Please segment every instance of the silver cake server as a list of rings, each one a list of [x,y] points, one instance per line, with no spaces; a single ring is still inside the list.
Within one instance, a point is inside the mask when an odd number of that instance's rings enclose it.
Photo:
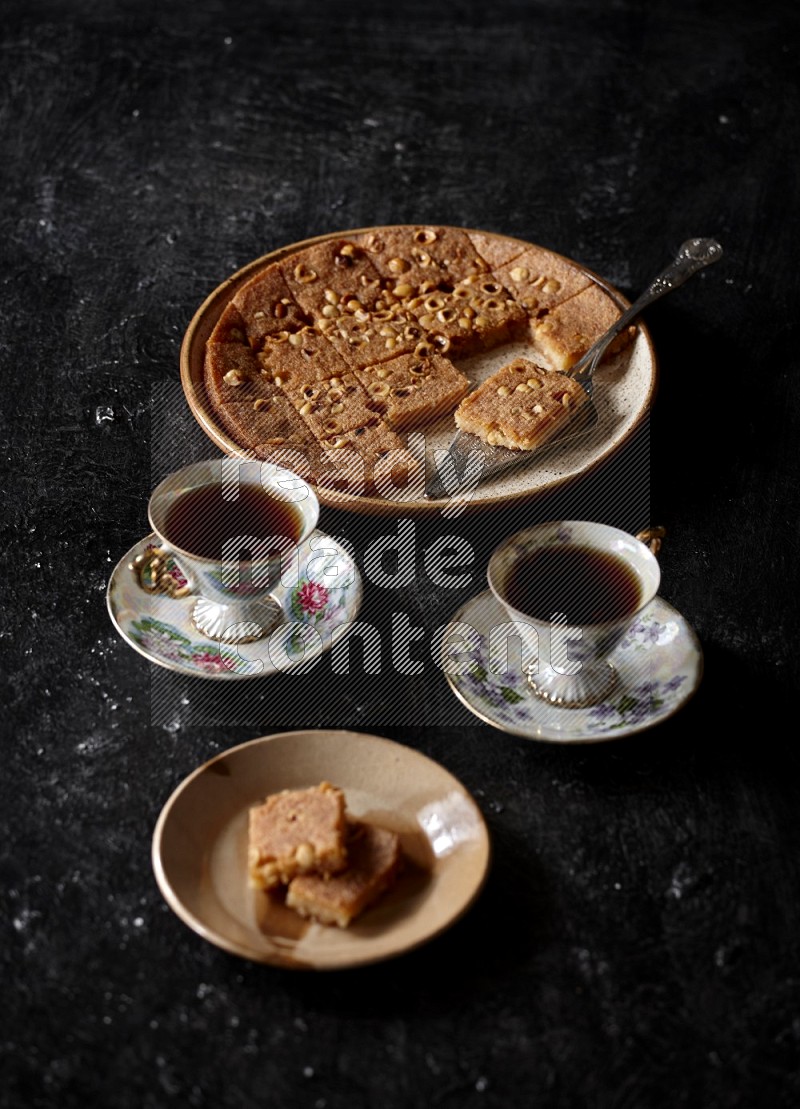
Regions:
[[[459,430],[446,452],[440,452],[434,472],[425,485],[425,498],[436,499],[448,496],[442,476],[443,469],[451,473],[456,484],[471,458],[475,461],[477,451],[483,455],[483,466],[478,481],[483,482],[506,470],[528,464],[541,458],[543,452],[557,445],[586,436],[598,421],[597,410],[592,400],[594,372],[611,342],[633,322],[649,305],[680,286],[692,275],[721,258],[723,252],[720,244],[711,238],[692,238],[683,243],[673,261],[650,283],[646,289],[567,373],[579,382],[589,397],[589,402],[581,406],[572,421],[555,436],[532,451],[516,451],[503,447],[489,445],[474,435]]]

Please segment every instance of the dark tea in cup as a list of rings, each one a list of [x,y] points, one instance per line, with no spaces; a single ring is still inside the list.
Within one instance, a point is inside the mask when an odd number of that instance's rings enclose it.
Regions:
[[[569,626],[593,625],[623,619],[636,613],[641,605],[642,591],[639,577],[629,563],[609,552],[582,546],[554,546],[536,549],[522,556],[513,564],[505,584],[505,599],[515,610],[536,620],[547,621],[556,613],[564,615]]]
[[[280,547],[298,544],[303,530],[303,516],[294,504],[282,500],[257,485],[241,485],[235,499],[223,499],[221,484],[197,487],[177,496],[167,511],[163,527],[164,538],[174,547],[200,558],[221,559],[227,543],[237,539],[273,540]]]

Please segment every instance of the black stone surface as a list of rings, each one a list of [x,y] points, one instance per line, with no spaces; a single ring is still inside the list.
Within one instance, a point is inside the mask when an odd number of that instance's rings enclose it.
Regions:
[[[6,929],[0,1039],[4,1060],[0,1102],[9,1106],[261,1106],[354,1109],[376,1105],[612,1107],[796,1105],[800,1094],[797,574],[798,463],[797,294],[798,15],[789,4],[668,2],[326,3],[5,1],[0,86],[3,534],[2,898]],[[394,608],[431,630],[481,586],[486,557],[499,536],[528,520],[590,514],[634,531],[650,520],[667,525],[662,592],[695,625],[706,650],[706,677],[698,695],[675,719],[626,742],[573,750],[518,740],[483,726],[454,700],[428,658],[422,675],[333,678],[327,669],[250,684],[238,700],[152,667],[117,638],[104,607],[109,570],[144,530],[152,476],[210,451],[177,387],[179,340],[198,303],[231,271],[269,250],[331,229],[433,220],[505,232],[560,250],[635,294],[689,234],[718,236],[726,259],[648,314],[663,373],[651,426],[608,468],[542,505],[447,525],[476,547],[475,580],[467,590],[436,590],[421,580],[401,598],[369,589],[364,610],[384,625]],[[492,831],[496,861],[485,894],[465,919],[428,947],[382,966],[330,975],[296,974],[241,962],[200,941],[163,904],[150,870],[149,839],[160,808],[175,785],[199,763],[233,743],[292,726],[347,727],[393,736],[439,759],[477,795]],[[362,547],[388,524],[326,512],[322,523]],[[420,550],[444,525],[419,524]]]

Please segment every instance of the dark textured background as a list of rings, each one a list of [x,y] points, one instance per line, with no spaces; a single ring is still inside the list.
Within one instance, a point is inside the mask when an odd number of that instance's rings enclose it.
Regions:
[[[5,464],[3,533],[2,903],[7,922],[0,1027],[3,1105],[348,1107],[537,1105],[591,1107],[796,1105],[800,1096],[798,741],[787,716],[797,700],[797,294],[798,20],[790,4],[648,2],[350,3],[4,2],[0,72],[2,455]],[[248,684],[221,725],[209,686],[158,672],[116,637],[104,609],[108,571],[144,530],[151,473],[211,452],[176,391],[179,340],[198,303],[232,270],[272,248],[332,229],[433,220],[509,233],[564,251],[635,294],[687,235],[717,235],[726,259],[648,314],[663,373],[652,422],[620,463],[531,511],[457,524],[479,553],[475,588],[495,538],[524,520],[589,512],[633,530],[650,520],[668,525],[662,591],[695,625],[706,649],[707,675],[697,698],[673,720],[628,742],[574,750],[523,742],[482,726],[452,699],[435,669],[406,682],[283,678]],[[250,965],[201,942],[165,908],[150,872],[149,838],[161,804],[184,775],[216,751],[260,734],[300,724],[378,730],[433,755],[475,791],[494,834],[495,866],[483,899],[451,932],[409,957],[361,971],[309,976]],[[433,595],[421,585],[405,598],[410,614],[441,622],[464,597]],[[377,525],[330,513],[322,521],[363,543]],[[388,600],[370,592],[365,611],[379,617]]]

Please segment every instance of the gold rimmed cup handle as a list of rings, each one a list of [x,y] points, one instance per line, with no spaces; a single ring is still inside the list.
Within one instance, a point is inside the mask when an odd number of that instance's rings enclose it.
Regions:
[[[666,535],[666,528],[659,526],[647,528],[636,534],[635,538],[647,546],[653,555],[657,557],[661,549],[662,542]]]
[[[150,594],[163,593],[175,599],[190,595],[194,591],[187,580],[183,585],[179,585],[167,570],[167,563],[173,559],[171,553],[164,547],[155,546],[137,556],[129,566],[141,589]]]

